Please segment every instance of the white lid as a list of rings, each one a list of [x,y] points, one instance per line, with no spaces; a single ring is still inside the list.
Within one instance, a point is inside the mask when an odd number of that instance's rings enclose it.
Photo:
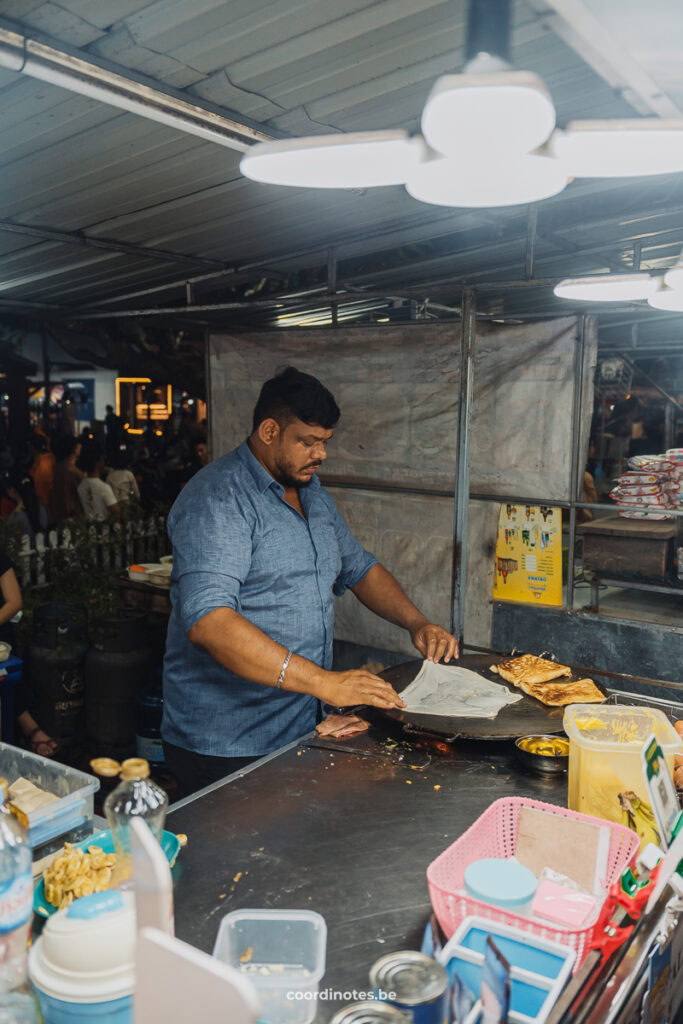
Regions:
[[[104,1002],[132,995],[135,983],[136,918],[133,893],[112,890],[80,898],[67,908],[58,912],[48,919],[42,934],[29,951],[29,978],[40,991],[51,997],[74,1003]]]

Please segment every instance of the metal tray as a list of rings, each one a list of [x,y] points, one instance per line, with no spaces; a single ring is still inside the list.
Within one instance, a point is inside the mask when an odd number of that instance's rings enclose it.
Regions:
[[[557,734],[563,732],[564,707],[549,707],[534,698],[524,695],[522,700],[503,708],[494,719],[477,719],[432,715],[412,715],[400,710],[381,711],[375,708],[362,710],[361,714],[370,721],[379,721],[379,717],[387,716],[402,724],[407,732],[426,732],[451,739],[507,740],[533,734]],[[478,673],[513,692],[520,692],[489,670],[491,665],[504,659],[498,655],[462,655],[457,664]],[[414,678],[422,664],[421,660],[412,660],[388,669],[380,673],[400,694]],[[573,680],[585,676],[572,676]]]

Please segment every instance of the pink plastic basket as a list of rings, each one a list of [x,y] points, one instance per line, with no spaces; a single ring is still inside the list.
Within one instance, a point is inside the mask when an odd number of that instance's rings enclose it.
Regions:
[[[530,807],[546,813],[607,826],[611,832],[607,868],[608,887],[618,878],[637,853],[640,841],[636,833],[626,827],[553,805],[525,798],[503,798],[494,802],[461,837],[434,860],[427,869],[427,878],[432,906],[444,933],[450,938],[464,918],[469,915],[488,918],[553,941],[565,943],[577,952],[575,970],[587,954],[593,934],[594,924],[582,929],[569,929],[556,925],[546,926],[468,896],[464,888],[464,870],[473,861],[486,857],[511,858],[515,853],[521,807]]]

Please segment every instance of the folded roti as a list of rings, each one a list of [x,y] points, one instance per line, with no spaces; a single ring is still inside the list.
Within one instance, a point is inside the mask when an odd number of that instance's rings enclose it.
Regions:
[[[524,682],[519,685],[519,689],[549,706],[563,706],[576,703],[602,703],[607,699],[591,679],[586,678],[578,681],[562,682],[552,682],[541,684],[531,684]]]
[[[509,683],[522,688],[522,683],[535,684],[545,683],[560,677],[569,677],[572,673],[571,668],[530,654],[526,654],[512,659],[507,659],[496,665],[491,665],[491,671],[498,674]]]

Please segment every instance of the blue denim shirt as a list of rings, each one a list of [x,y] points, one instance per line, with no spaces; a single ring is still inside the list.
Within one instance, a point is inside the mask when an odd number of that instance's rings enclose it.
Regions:
[[[322,488],[316,476],[299,492],[305,518],[284,500],[284,490],[252,454],[246,443],[209,465],[190,480],[172,507],[167,525],[173,546],[172,607],[164,665],[164,711],[161,736],[168,742],[196,752],[219,756],[252,756],[266,754],[310,731],[317,722],[318,701],[312,696],[283,691],[243,679],[218,664],[207,652],[189,641],[187,635],[192,626],[211,611],[223,607],[233,608],[279,644],[327,669],[331,669],[335,596],[356,585],[377,561],[351,534],[330,495]]]

